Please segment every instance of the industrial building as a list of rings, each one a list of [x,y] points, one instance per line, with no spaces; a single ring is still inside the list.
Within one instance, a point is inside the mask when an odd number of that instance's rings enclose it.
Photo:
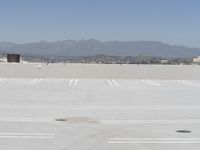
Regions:
[[[11,62],[20,63],[20,55],[18,54],[7,54],[7,62]]]

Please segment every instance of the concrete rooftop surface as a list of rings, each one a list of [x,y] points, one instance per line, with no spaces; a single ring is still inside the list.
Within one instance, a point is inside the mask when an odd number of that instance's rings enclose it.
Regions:
[[[139,65],[101,65],[61,64],[0,64],[0,149],[5,150],[110,150],[200,150],[200,103],[199,99],[200,95],[200,66],[195,66]]]

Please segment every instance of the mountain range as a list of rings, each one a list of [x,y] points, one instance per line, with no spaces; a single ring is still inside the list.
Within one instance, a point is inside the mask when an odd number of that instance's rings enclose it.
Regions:
[[[140,55],[147,56],[155,56],[167,58],[172,58],[193,57],[200,56],[200,48],[195,48],[175,45],[171,45],[156,41],[113,41],[103,42],[93,39],[87,40],[78,40],[80,41],[73,40],[69,40],[52,42],[42,41],[33,43],[19,44],[8,42],[0,42],[0,53],[18,53],[22,55],[32,56],[53,57],[63,57],[84,56],[107,55],[112,56],[136,56]]]

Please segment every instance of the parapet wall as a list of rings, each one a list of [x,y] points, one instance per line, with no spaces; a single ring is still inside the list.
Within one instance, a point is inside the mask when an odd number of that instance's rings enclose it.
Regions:
[[[196,65],[129,65],[107,64],[47,64],[39,64],[35,63],[25,64],[18,64],[0,63],[0,78],[112,78],[116,79],[120,78],[129,79],[189,79],[193,80],[200,79],[200,66]]]

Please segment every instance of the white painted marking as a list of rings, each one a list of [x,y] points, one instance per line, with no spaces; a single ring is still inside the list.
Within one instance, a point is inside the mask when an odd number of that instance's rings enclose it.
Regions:
[[[179,124],[177,123],[184,124],[191,124],[198,123],[198,124],[200,123],[200,119],[186,119],[184,120],[102,120],[102,124]],[[5,122],[55,122],[54,119],[38,118],[16,118],[4,117],[0,117],[0,121]]]
[[[34,79],[30,81],[26,84],[30,85],[33,85],[37,84],[43,80],[44,79]]]
[[[112,79],[107,79],[108,84],[111,86],[118,86],[119,85],[116,80]]]
[[[4,117],[0,117],[0,122],[56,122],[52,119],[40,118],[18,118]]]
[[[78,83],[79,79],[71,79],[68,84],[69,85],[71,85],[76,86]]]
[[[30,85],[33,85],[37,84],[43,80],[44,79],[34,79],[30,81],[26,84]]]
[[[18,133],[16,132],[12,133],[2,132],[4,133],[0,133],[0,135],[9,135],[22,136],[32,135],[33,136],[54,136],[54,134],[50,133]]]
[[[79,80],[77,78],[74,83],[75,87],[76,86]]]
[[[119,85],[116,80],[112,79],[111,81],[117,86]]]
[[[54,138],[54,134],[39,133],[0,133],[0,138],[17,138],[32,139],[50,139]]]
[[[51,136],[16,136],[12,135],[8,136],[1,136],[0,134],[0,138],[9,138],[22,139],[52,139],[55,137]]]
[[[113,84],[108,78],[107,81],[111,87]]]
[[[160,86],[160,84],[154,81],[150,80],[143,80],[141,81],[152,86]]]
[[[74,79],[71,79],[68,84],[69,85],[71,85],[73,83]]]
[[[27,83],[27,84],[31,84],[39,79],[34,79],[28,82]]]
[[[0,133],[0,138],[17,138],[32,139],[50,139],[54,138],[54,134],[50,133]]]
[[[35,85],[42,81],[44,79],[38,79],[38,80],[32,83],[32,85]]]
[[[200,87],[200,84],[193,83],[188,81],[182,80],[177,80],[177,82],[185,84],[192,86]]]
[[[152,141],[153,140],[166,141],[170,140],[175,141],[177,140],[182,141],[189,140],[187,141],[200,140],[200,138],[107,138],[107,140],[121,140],[126,141],[133,140],[137,140]]]
[[[4,104],[0,104],[0,108],[3,109],[51,109],[53,110],[58,109],[75,110],[199,110],[200,108],[200,106],[71,106],[53,105],[14,105]]]
[[[198,124],[200,123],[200,119],[186,119],[184,120],[102,120],[101,123],[104,124],[192,124],[196,123]],[[33,122],[38,123],[42,122],[43,124],[43,122],[50,123],[55,123],[57,122],[53,119],[55,118],[21,118],[5,117],[0,117],[0,122]]]
[[[152,86],[154,86],[154,84],[150,83],[146,80],[143,80],[141,81]]]
[[[148,144],[152,143],[153,144],[191,144],[200,143],[200,138],[107,138],[107,143],[110,144],[140,144],[138,143]]]
[[[8,79],[4,78],[2,78],[1,77],[0,82],[6,81]]]
[[[199,144],[200,142],[200,141],[109,141],[106,143],[111,144]]]
[[[186,119],[184,120],[102,120],[102,124],[180,124],[178,123],[183,124],[191,124],[198,123],[198,124],[200,123],[200,119]]]
[[[156,86],[160,86],[160,84],[156,82],[151,80],[147,80],[148,82],[154,84]]]

